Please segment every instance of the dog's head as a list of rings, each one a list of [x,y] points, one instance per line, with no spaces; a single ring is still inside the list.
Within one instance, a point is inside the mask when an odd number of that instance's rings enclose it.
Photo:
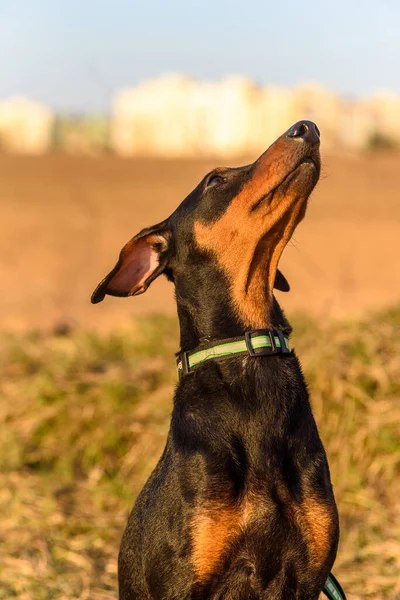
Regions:
[[[117,296],[133,296],[143,293],[154,279],[162,273],[175,282],[178,307],[182,318],[190,314],[194,319],[200,315],[205,324],[225,318],[235,319],[242,329],[255,329],[268,326],[273,297],[273,287],[286,291],[290,289],[284,277],[277,269],[279,259],[295,228],[305,214],[308,199],[320,176],[319,130],[311,121],[301,121],[293,126],[273,144],[252,164],[238,168],[218,168],[208,174],[168,219],[152,227],[142,230],[123,247],[117,264],[98,286],[92,296],[93,304],[102,301],[106,294]],[[202,335],[209,335],[204,324]]]

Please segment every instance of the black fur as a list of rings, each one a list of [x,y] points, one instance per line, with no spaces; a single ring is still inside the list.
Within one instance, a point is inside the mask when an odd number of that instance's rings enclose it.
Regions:
[[[180,381],[176,388],[170,430],[164,453],[137,500],[123,537],[119,557],[120,600],[317,600],[334,561],[338,542],[338,521],[326,457],[310,407],[307,388],[297,356],[293,352],[287,356],[252,357],[243,355],[208,361]],[[229,204],[252,175],[254,167],[250,165],[241,169],[218,170],[225,178],[219,186],[207,188],[207,177],[160,227],[162,235],[168,229],[168,249],[163,251],[160,263],[166,275],[174,282],[181,332],[181,351],[191,350],[203,342],[243,335],[245,328],[237,314],[231,299],[229,281],[215,258],[197,247],[193,232],[194,221],[211,223],[221,217]],[[246,525],[230,538],[207,577],[199,577],[193,556],[196,514],[208,506],[222,506],[233,513],[248,501],[257,507]],[[294,507],[305,507],[311,498],[325,509],[331,520],[331,531],[323,561],[318,565],[312,558],[314,540],[305,521],[294,516]],[[287,331],[290,326],[274,298],[269,310],[270,327]],[[96,298],[108,291],[103,282]]]

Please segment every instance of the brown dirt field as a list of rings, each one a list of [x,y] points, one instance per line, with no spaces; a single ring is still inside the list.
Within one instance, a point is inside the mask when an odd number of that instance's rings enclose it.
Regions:
[[[6,328],[45,327],[64,322],[74,325],[104,329],[125,324],[131,315],[151,311],[175,311],[172,286],[164,280],[155,282],[144,297],[124,300],[109,298],[101,305],[93,306],[88,301],[93,288],[114,264],[121,246],[141,228],[165,218],[216,162],[210,160],[188,161],[124,160],[113,157],[91,158],[61,156],[17,157],[2,155],[0,159],[0,270],[3,292],[0,298],[0,326]],[[400,157],[391,155],[324,156],[324,174],[310,204],[307,216],[296,232],[294,240],[285,251],[280,265],[293,287],[289,295],[278,294],[287,311],[310,309],[319,317],[354,315],[364,310],[399,301],[400,279],[399,257],[400,253]]]

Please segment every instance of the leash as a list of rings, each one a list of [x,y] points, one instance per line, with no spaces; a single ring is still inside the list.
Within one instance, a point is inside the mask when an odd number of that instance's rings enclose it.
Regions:
[[[331,572],[322,591],[323,591],[324,595],[330,600],[346,600],[346,596],[342,588],[337,580]]]
[[[260,356],[287,355],[291,353],[289,345],[289,338],[283,331],[267,329],[261,329],[248,332],[243,336],[221,340],[217,343],[203,344],[191,351],[180,353],[177,358],[177,368],[179,379],[191,373],[201,364],[209,360],[233,355],[244,354],[252,356]],[[344,592],[337,580],[331,572],[322,591],[329,600],[347,600]]]
[[[179,378],[192,372],[200,364],[214,358],[218,358],[238,354],[247,354],[251,356],[270,356],[280,354],[290,354],[289,339],[282,331],[267,329],[261,329],[247,332],[242,336],[221,340],[217,343],[203,344],[191,351],[179,354],[177,358],[177,369]]]

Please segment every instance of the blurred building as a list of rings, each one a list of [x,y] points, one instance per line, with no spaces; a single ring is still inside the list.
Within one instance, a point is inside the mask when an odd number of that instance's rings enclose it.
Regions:
[[[196,155],[201,154],[212,156],[221,156],[240,155],[251,145],[251,136],[254,126],[254,114],[253,110],[259,95],[258,88],[246,79],[241,77],[232,77],[218,82],[204,82],[194,85],[188,106],[189,118],[190,145],[191,153]]]
[[[116,97],[112,108],[111,129],[111,147],[116,153],[126,156],[151,156],[186,157],[202,155],[227,157],[231,155],[237,156],[262,151],[295,122],[302,119],[314,120],[321,131],[324,148],[339,148],[362,149],[370,147],[384,147],[383,142],[393,141],[393,145],[400,143],[400,96],[393,93],[380,93],[369,99],[351,100],[342,98],[317,84],[304,84],[293,89],[275,86],[257,86],[244,77],[230,77],[218,82],[197,82],[176,74],[145,82],[133,89],[122,91]]]
[[[294,95],[293,90],[278,86],[265,86],[260,89],[260,93],[256,103],[252,110],[254,123],[252,131],[252,141],[251,146],[256,150],[260,152],[275,140],[295,122]]]
[[[370,107],[367,101],[363,100],[349,99],[343,99],[341,103],[341,108],[338,120],[338,139],[339,145],[354,150],[367,148],[374,128],[373,118]]]
[[[191,79],[177,75],[170,75],[154,80],[145,82],[134,88],[118,93],[113,104],[111,127],[111,146],[114,151],[123,156],[142,155],[148,155],[153,156],[160,155],[169,157],[184,156],[191,153],[191,142],[193,135],[189,122],[190,102],[196,85]]]
[[[23,97],[16,97],[0,103],[0,148],[11,152],[27,154],[40,154],[49,150],[52,144],[52,140],[54,117],[53,113],[46,107],[39,103],[27,99]]]
[[[371,118],[371,130],[373,135],[379,134],[389,140],[396,144],[400,144],[400,96],[391,91],[382,91],[374,94],[369,100],[368,105]]]
[[[243,77],[229,77],[222,80],[197,82],[181,75],[172,74],[142,83],[136,87],[118,92],[113,101],[111,118],[103,116],[54,116],[51,110],[40,104],[19,96],[0,103],[0,149],[10,152],[40,154],[52,149],[75,154],[98,155],[110,150],[121,156],[137,156],[177,158],[199,156],[222,157],[249,155],[261,152],[296,121],[303,119],[314,120],[321,131],[323,148],[376,149],[400,148],[400,95],[389,91],[376,93],[368,98],[344,98],[315,83],[304,84],[291,89],[278,86],[260,86]]]
[[[291,124],[292,108],[292,91],[281,88],[262,88],[242,77],[230,77],[218,82],[199,82],[177,75],[171,75],[141,84],[136,88],[120,92],[116,97],[113,105],[111,127],[111,146],[114,151],[124,156],[158,156],[179,157],[204,155],[211,156],[236,156],[264,148]]]

